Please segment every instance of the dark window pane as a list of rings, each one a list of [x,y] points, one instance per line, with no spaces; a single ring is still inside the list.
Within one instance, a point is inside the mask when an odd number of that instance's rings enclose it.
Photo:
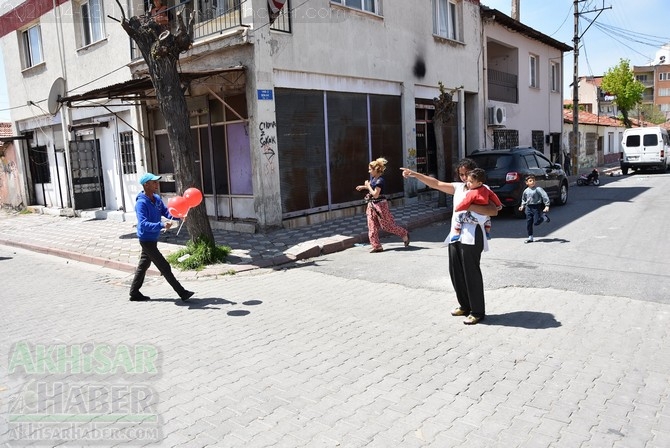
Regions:
[[[278,157],[280,174],[282,209],[285,213],[326,206],[328,202],[327,187],[323,92],[286,89],[276,88],[277,145],[266,144],[261,149],[270,167],[273,162],[272,158]],[[277,148],[281,148],[281,153],[277,154]],[[260,167],[263,171],[267,167]]]

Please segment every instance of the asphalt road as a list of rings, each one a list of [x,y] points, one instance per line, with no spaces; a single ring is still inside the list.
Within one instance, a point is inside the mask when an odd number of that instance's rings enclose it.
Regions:
[[[494,218],[490,251],[483,255],[482,264],[486,290],[512,287],[551,288],[587,294],[618,296],[670,304],[670,239],[667,234],[670,229],[670,173],[642,173],[625,176],[603,177],[601,186],[570,186],[568,204],[550,209],[551,222],[535,228],[535,243],[523,244],[526,236],[525,220],[514,218],[509,211]],[[425,288],[453,292],[448,276],[448,260],[443,241],[448,233],[447,222],[423,228],[412,233],[412,244],[406,250],[397,237],[383,239],[385,253],[369,254],[367,246],[353,248],[347,251],[309,260],[310,269],[345,278],[360,278],[384,284],[393,283],[415,288]]]

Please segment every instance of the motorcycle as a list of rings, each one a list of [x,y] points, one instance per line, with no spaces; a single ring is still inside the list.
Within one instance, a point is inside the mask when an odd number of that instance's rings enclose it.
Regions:
[[[600,184],[599,178],[599,174],[598,170],[594,168],[589,174],[581,174],[577,180],[577,185],[580,186],[592,185],[597,186]]]

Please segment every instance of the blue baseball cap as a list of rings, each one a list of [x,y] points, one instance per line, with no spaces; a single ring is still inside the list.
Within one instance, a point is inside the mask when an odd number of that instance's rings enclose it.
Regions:
[[[161,179],[161,176],[158,176],[152,173],[146,172],[148,173],[146,173],[140,177],[139,182],[142,185],[149,181],[155,181]]]

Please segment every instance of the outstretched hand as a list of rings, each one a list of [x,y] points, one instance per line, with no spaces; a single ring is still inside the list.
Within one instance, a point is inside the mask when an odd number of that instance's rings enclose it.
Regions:
[[[400,170],[402,171],[402,175],[404,178],[408,178],[413,177],[412,174],[413,174],[411,170],[409,168],[401,167]]]

